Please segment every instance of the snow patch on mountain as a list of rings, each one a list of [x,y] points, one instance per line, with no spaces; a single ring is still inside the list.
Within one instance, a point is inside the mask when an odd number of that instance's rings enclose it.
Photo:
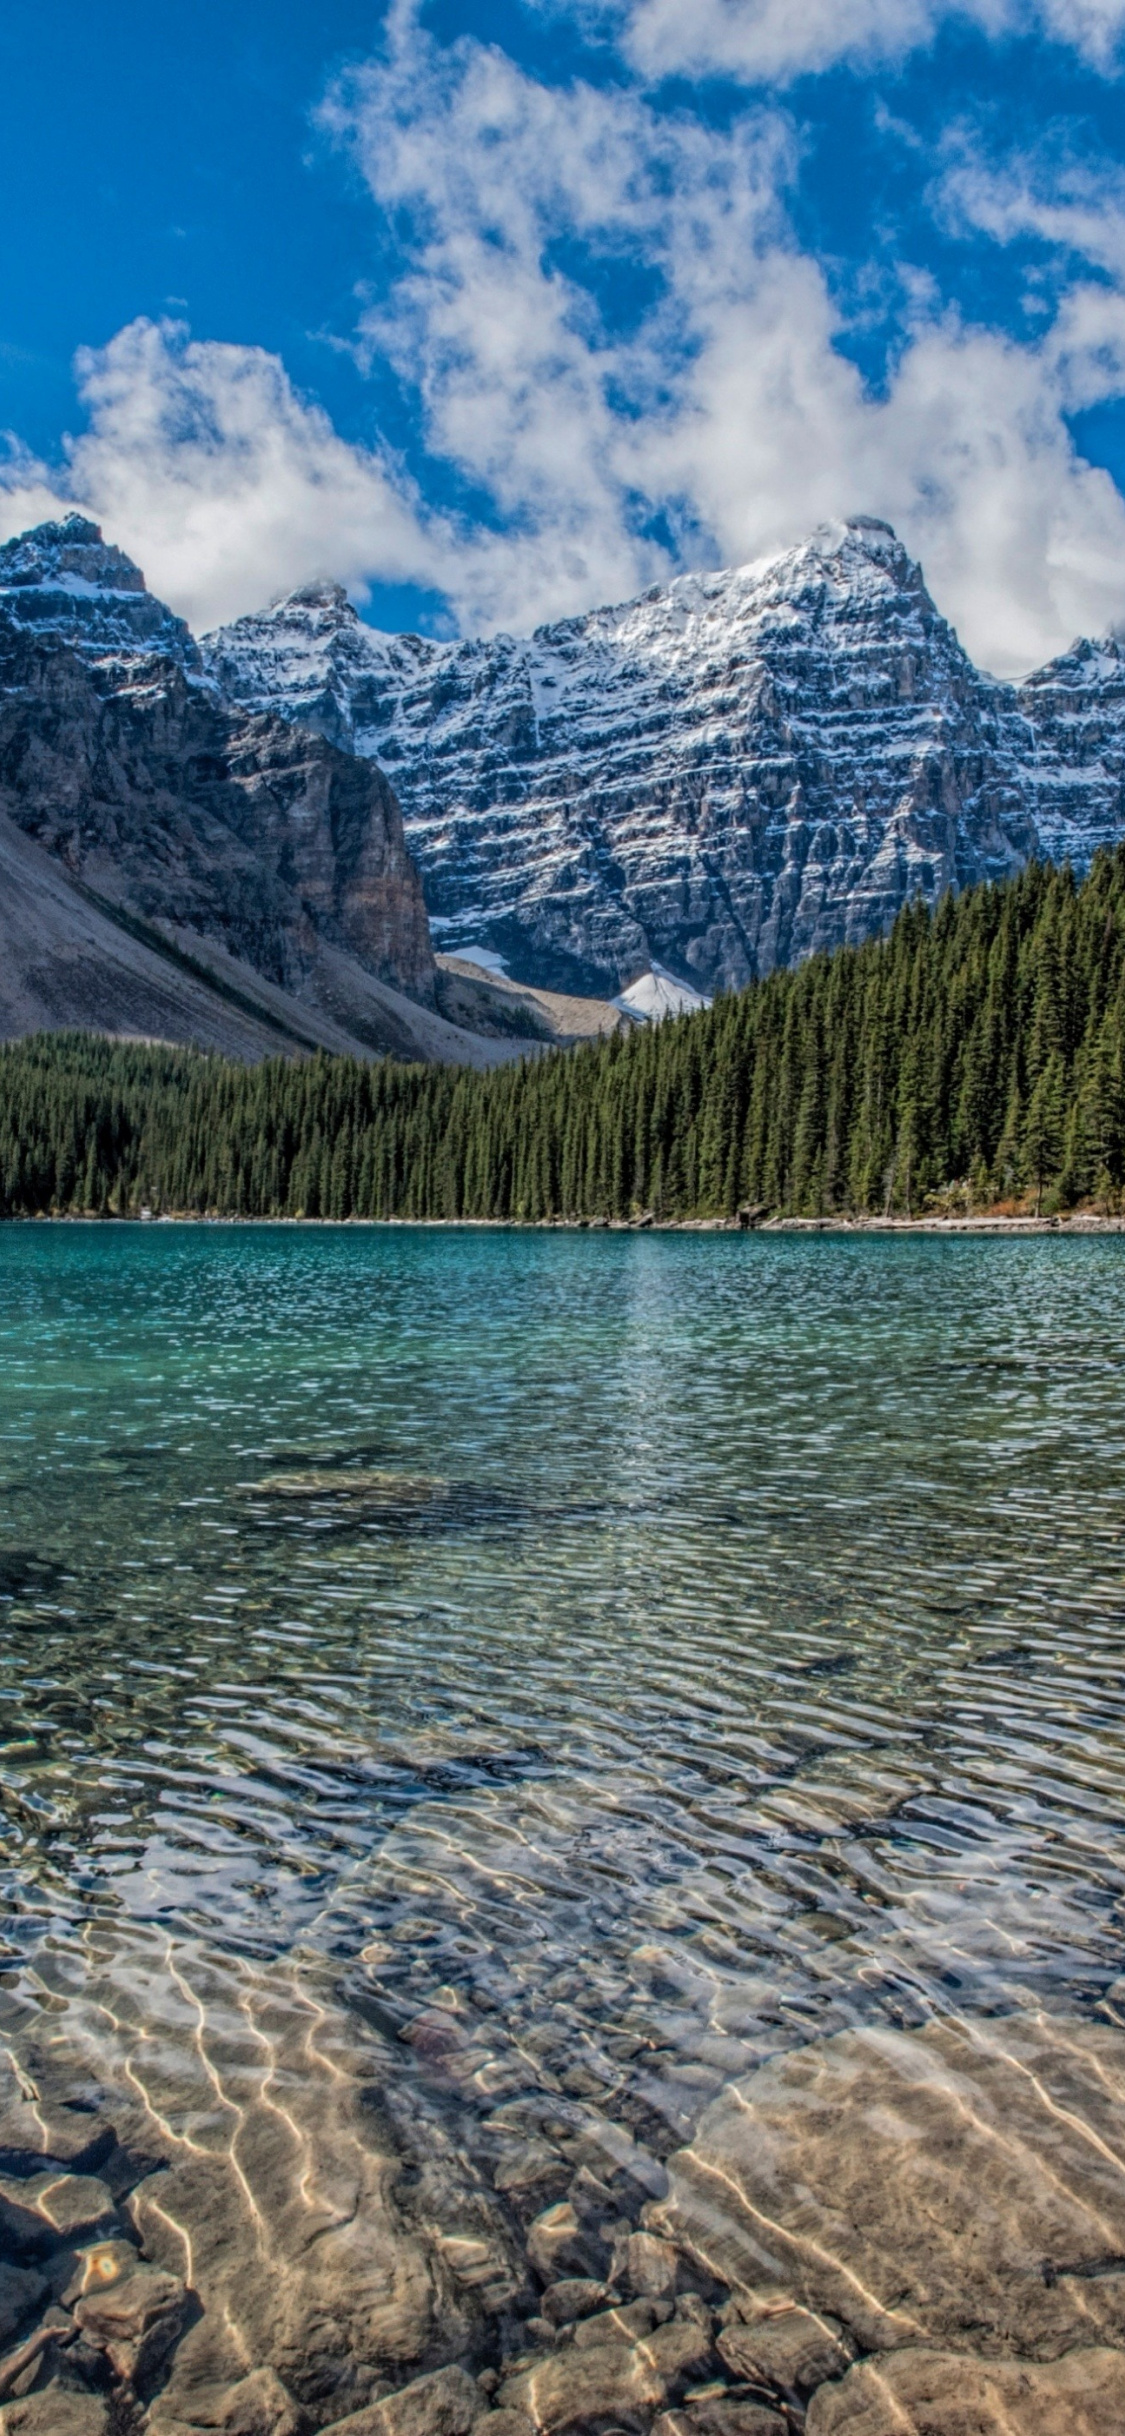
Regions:
[[[75,513],[61,522],[44,524],[0,546],[0,611],[17,624],[51,634],[91,658],[157,653],[174,658],[190,677],[203,674],[199,648],[186,623],[148,592],[142,572],[118,547],[104,542],[99,526]]]
[[[639,1021],[658,1021],[668,1016],[697,1011],[711,1004],[711,1000],[678,979],[659,964],[636,978],[612,1003]]]
[[[978,674],[928,595],[920,571],[885,524],[860,518],[821,530],[799,548],[737,570],[682,577],[631,602],[541,628],[531,637],[445,642],[367,629],[338,587],[308,587],[204,640],[206,664],[223,690],[249,707],[273,707],[380,761],[394,782],[444,947],[490,946],[520,979],[614,996],[657,963],[706,995],[812,951],[883,930],[904,900],[1016,870],[1036,848],[1036,738],[1015,691]],[[1088,792],[1080,819],[1083,851],[1119,817]]]

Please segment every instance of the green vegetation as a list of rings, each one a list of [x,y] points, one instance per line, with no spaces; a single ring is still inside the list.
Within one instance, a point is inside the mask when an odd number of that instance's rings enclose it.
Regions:
[[[1118,1209],[1125,1166],[1125,847],[1099,855],[1081,887],[1068,872],[1033,865],[1013,882],[903,911],[887,939],[823,956],[717,1002],[711,1010],[483,1074],[323,1057],[243,1067],[190,1051],[114,1044],[88,1035],[44,1035],[0,1049],[0,1213],[163,1210],[258,1215],[536,1219],[724,1216],[748,1204],[787,1214],[918,1213],[928,1206],[1055,1208],[1091,1198]]]

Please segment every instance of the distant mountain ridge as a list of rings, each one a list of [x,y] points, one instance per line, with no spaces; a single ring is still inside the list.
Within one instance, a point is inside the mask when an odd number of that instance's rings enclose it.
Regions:
[[[1125,827],[1125,665],[1118,642],[1084,643],[1016,688],[977,671],[930,598],[921,572],[886,524],[860,517],[821,530],[798,548],[744,569],[680,578],[629,603],[539,629],[530,639],[440,642],[365,627],[339,586],[307,587],[203,639],[204,664],[227,698],[307,723],[391,774],[439,943],[454,952],[480,944],[504,955],[515,975],[560,988],[615,992],[657,962],[706,993],[886,927],[903,901],[1013,872],[1037,852],[1081,868]]]
[[[1125,653],[1117,638],[1083,642],[1016,688],[975,669],[891,528],[868,517],[821,529],[797,549],[742,569],[676,579],[633,602],[542,628],[531,638],[443,642],[366,627],[339,586],[310,586],[198,642],[93,524],[74,516],[0,548],[0,646],[6,661],[0,803],[63,858],[100,856],[157,919],[205,933],[311,1003],[343,951],[420,999],[432,999],[435,974],[410,860],[419,864],[436,944],[456,956],[475,947],[502,958],[516,981],[555,991],[673,1003],[677,981],[707,995],[814,951],[885,930],[903,901],[1017,871],[1034,853],[1084,869],[1097,845],[1125,832]],[[84,669],[92,727],[67,771],[49,764],[46,711],[35,690],[67,660]],[[382,822],[396,873],[381,948],[364,930],[358,864]],[[174,846],[165,817],[149,823],[155,793],[167,790],[169,749],[194,807]],[[114,797],[126,730],[135,747],[126,797]],[[200,843],[217,805],[223,842]]]

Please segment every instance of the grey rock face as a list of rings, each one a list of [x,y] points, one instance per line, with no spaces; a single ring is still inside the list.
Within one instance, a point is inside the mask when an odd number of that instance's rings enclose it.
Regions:
[[[205,663],[223,692],[252,709],[277,708],[387,768],[399,792],[440,947],[483,942],[505,954],[517,976],[549,986],[613,991],[655,959],[705,989],[733,985],[813,951],[883,930],[905,898],[1012,872],[1040,845],[1036,730],[1040,701],[979,675],[929,597],[921,574],[887,526],[857,518],[770,562],[731,572],[685,577],[634,602],[540,629],[530,640],[440,643],[365,629],[338,588],[307,589],[204,640]],[[1084,853],[1118,821],[1120,784],[1113,804],[1087,786],[1080,840]],[[1071,798],[1052,766],[1053,848],[1070,847]]]
[[[1027,781],[1033,799],[1041,853],[1048,858],[1084,867],[1099,844],[1115,842],[1125,828],[1125,648],[1120,637],[1111,635],[1096,643],[1086,638],[1024,682],[1018,692],[1019,705],[1033,740],[1033,755]]]
[[[13,622],[56,634],[76,648],[98,655],[152,651],[169,654],[197,673],[201,671],[200,653],[187,624],[147,591],[143,574],[118,547],[104,542],[99,526],[76,514],[59,523],[42,524],[0,547],[0,613]]]
[[[432,1005],[435,971],[420,881],[406,847],[396,799],[380,771],[280,718],[231,713],[177,654],[157,647],[127,654],[78,646],[51,620],[13,614],[8,605],[20,589],[0,596],[0,809],[86,885],[150,925],[188,930],[214,941],[280,987],[315,1000],[327,951],[344,950],[377,979]],[[75,546],[89,555],[102,545],[84,541]]]

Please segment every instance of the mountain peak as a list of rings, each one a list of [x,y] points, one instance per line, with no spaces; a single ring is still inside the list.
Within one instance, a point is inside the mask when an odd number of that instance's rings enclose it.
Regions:
[[[133,595],[147,593],[143,572],[115,545],[105,543],[100,526],[76,512],[59,522],[47,521],[23,533],[0,548],[0,588],[52,585],[72,589],[78,586]]]
[[[33,627],[94,658],[151,651],[169,655],[194,672],[200,667],[198,649],[186,624],[148,591],[142,571],[117,545],[105,542],[100,526],[77,512],[60,521],[44,522],[0,546],[0,614],[21,625]]]

